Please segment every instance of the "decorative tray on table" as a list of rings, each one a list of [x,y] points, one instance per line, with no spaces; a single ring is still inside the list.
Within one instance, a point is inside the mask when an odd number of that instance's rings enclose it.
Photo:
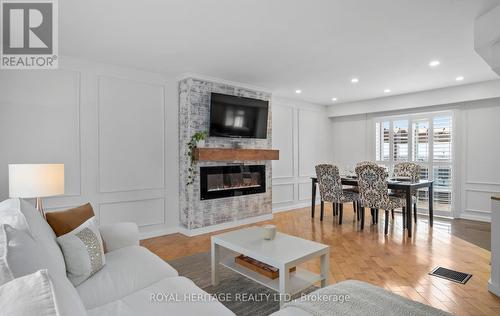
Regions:
[[[250,257],[244,255],[240,255],[235,258],[235,262],[249,269],[267,277],[271,279],[275,279],[279,277],[279,269],[270,265],[264,263]],[[294,272],[296,270],[296,266],[290,269],[290,272]]]

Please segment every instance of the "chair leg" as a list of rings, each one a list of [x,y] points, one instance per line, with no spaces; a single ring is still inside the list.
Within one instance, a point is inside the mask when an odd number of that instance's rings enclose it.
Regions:
[[[379,209],[377,209],[379,208],[375,209],[375,223],[378,224],[379,214]]]
[[[324,209],[324,201],[321,201],[320,206],[320,221],[323,221]]]
[[[360,209],[361,223],[361,230],[365,229],[364,228],[365,214],[365,207],[362,206]]]
[[[386,236],[388,233],[388,229],[389,215],[389,211],[387,210],[385,210],[385,223],[384,232]]]
[[[413,205],[414,211],[414,221],[416,224],[417,220],[417,203],[414,203],[414,207]]]
[[[343,203],[339,203],[339,225],[342,225],[343,213]]]
[[[353,212],[356,213],[357,213],[357,208],[356,201],[353,201]]]
[[[358,200],[356,203],[357,209],[356,216],[357,214],[357,219],[359,222],[360,218],[360,214],[361,204]]]
[[[376,224],[375,223],[375,209],[373,208],[370,209],[372,220],[372,225]]]
[[[403,229],[406,229],[406,208],[404,207],[402,207],[402,217],[403,225]]]
[[[394,215],[395,217],[394,213],[394,209],[392,209],[391,212],[392,219],[394,220]]]

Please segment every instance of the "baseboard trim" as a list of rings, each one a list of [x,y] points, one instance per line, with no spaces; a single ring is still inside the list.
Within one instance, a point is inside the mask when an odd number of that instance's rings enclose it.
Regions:
[[[491,278],[488,283],[488,290],[492,293],[498,297],[500,297],[500,287],[492,283]]]
[[[168,227],[170,228],[166,228],[150,231],[142,232],[141,231],[139,235],[141,240],[168,235],[176,233],[180,232],[179,231],[179,227]]]
[[[265,214],[267,215],[262,215],[254,217],[247,218],[231,222],[214,225],[200,228],[192,229],[188,229],[184,227],[179,227],[178,232],[186,236],[191,237],[204,234],[226,229],[233,228],[244,225],[246,225],[269,220],[273,219],[273,214]]]
[[[470,214],[462,214],[464,213],[460,214],[459,218],[468,220],[486,222],[491,222],[491,218],[487,216],[481,216]]]
[[[273,213],[278,213],[293,210],[311,206],[311,202],[310,201],[308,202],[303,202],[289,205],[281,206],[277,206],[273,207]],[[319,200],[318,203],[315,205],[319,205]]]

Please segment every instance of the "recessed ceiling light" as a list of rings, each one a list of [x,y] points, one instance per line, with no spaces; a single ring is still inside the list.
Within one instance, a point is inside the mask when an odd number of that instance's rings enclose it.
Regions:
[[[431,67],[436,67],[440,65],[440,61],[438,60],[434,60],[430,62],[429,65]]]
[[[294,93],[298,94],[302,93],[302,90],[298,90],[300,89],[294,91],[296,92]]]
[[[386,89],[385,88],[384,93],[390,93],[391,91],[391,89]]]
[[[456,76],[456,81],[463,81],[464,79],[464,77],[462,76],[458,76],[457,78]]]
[[[333,100],[331,101],[335,102],[339,99],[335,97],[331,99]]]
[[[351,83],[358,83],[359,81],[359,79],[357,78],[352,78],[351,81]]]

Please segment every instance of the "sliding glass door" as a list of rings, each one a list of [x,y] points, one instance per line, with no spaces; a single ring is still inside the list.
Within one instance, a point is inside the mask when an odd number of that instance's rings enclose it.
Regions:
[[[391,174],[396,162],[409,161],[417,163],[421,166],[421,179],[434,179],[434,210],[437,215],[452,216],[453,194],[453,112],[440,112],[436,113],[377,118],[374,121],[375,136],[374,157],[377,163],[386,166]],[[418,208],[422,211],[427,209],[428,203],[428,190],[420,190],[418,194]]]

